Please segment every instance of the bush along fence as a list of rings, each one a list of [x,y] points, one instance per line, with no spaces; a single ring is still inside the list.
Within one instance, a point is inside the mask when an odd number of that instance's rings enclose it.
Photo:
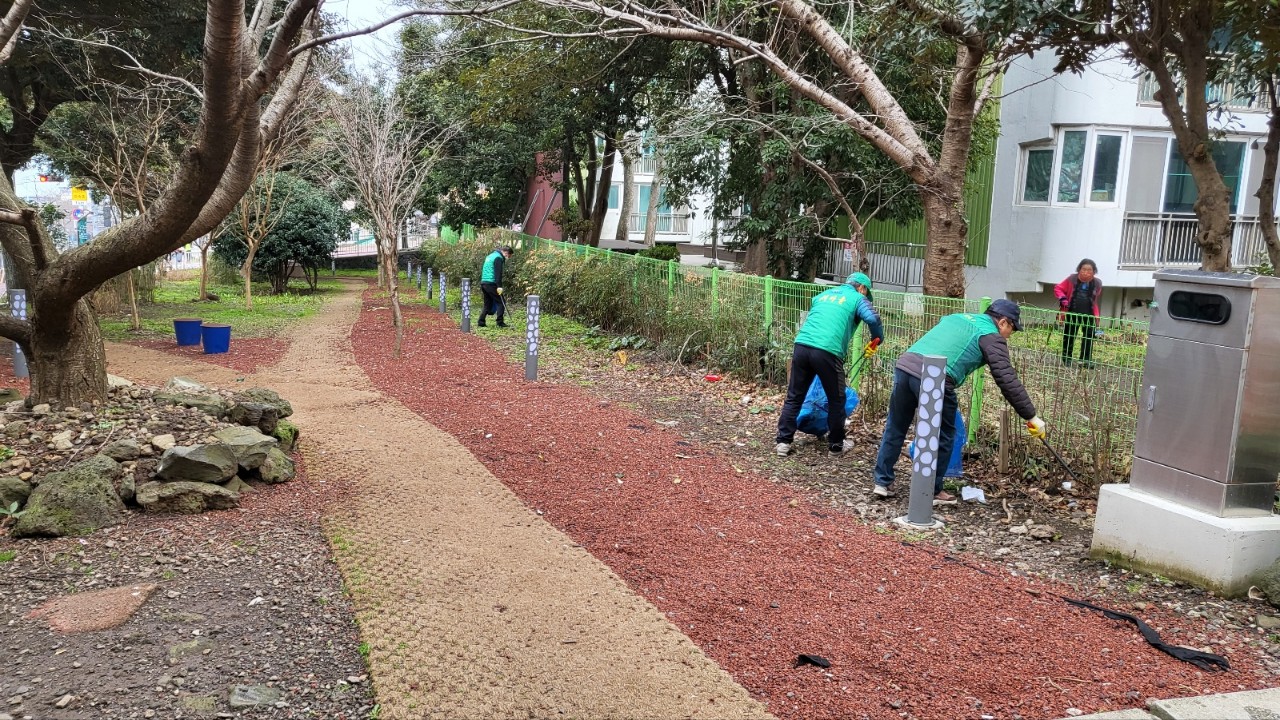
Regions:
[[[443,228],[440,242],[425,244],[420,251],[423,264],[458,278],[475,274],[494,245],[508,244],[519,249],[505,266],[508,297],[539,294],[544,312],[559,314],[612,333],[644,337],[672,361],[691,361],[771,385],[784,385],[794,337],[812,300],[825,286],[729,272],[538,238],[507,231],[487,231],[478,237],[471,227],[460,233]],[[1117,318],[1100,319],[1101,336],[1092,339],[1092,362],[1079,362],[1081,338],[1077,338],[1073,363],[1062,361],[1063,331],[1057,311],[1027,306],[1022,309],[1023,330],[1011,339],[1014,362],[1042,417],[1049,423],[1050,441],[1069,461],[1075,473],[1095,485],[1127,477],[1131,463],[1138,394],[1147,337],[1147,323]],[[867,413],[880,418],[886,408],[896,358],[947,313],[983,311],[991,299],[954,299],[877,290],[874,302],[885,324],[885,342],[877,356],[850,378]],[[978,448],[996,448],[1006,405],[985,371],[975,374],[959,391],[971,442]],[[1020,419],[1008,409],[1011,468],[1031,481],[1054,486],[1062,473],[1041,445],[1028,443]],[[868,339],[864,328],[855,347]]]

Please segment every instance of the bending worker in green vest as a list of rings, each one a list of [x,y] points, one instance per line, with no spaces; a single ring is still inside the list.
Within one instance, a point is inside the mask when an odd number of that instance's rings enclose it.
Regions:
[[[939,446],[934,457],[939,458],[934,487],[935,504],[955,504],[955,497],[943,491],[943,471],[953,452],[957,399],[955,390],[976,370],[985,364],[989,366],[993,378],[1005,398],[1026,422],[1032,437],[1045,437],[1045,427],[1010,361],[1007,339],[1017,330],[1021,330],[1020,311],[1016,303],[1006,299],[998,299],[982,314],[959,313],[946,316],[900,357],[896,365],[887,419],[874,471],[874,495],[887,498],[895,494],[889,489],[894,480],[894,469],[902,450],[905,437],[917,414],[924,355],[942,356],[946,358],[946,385],[940,422]]]
[[[488,255],[484,262],[481,275],[481,288],[483,296],[483,307],[477,323],[478,327],[486,327],[486,316],[492,314],[496,315],[496,326],[501,327],[508,327],[504,321],[505,311],[505,304],[502,299],[503,292],[502,281],[505,260],[511,256],[513,249],[509,246],[502,246]]]
[[[787,394],[778,424],[776,453],[782,457],[790,453],[797,426],[797,419],[807,393],[815,377],[819,378],[828,399],[828,443],[830,457],[840,457],[851,449],[852,441],[845,439],[844,415],[846,378],[844,362],[849,342],[859,322],[865,322],[871,331],[873,339],[863,348],[866,356],[874,354],[883,338],[882,323],[872,303],[871,279],[859,271],[849,276],[846,284],[830,288],[813,298],[810,311],[795,341]]]

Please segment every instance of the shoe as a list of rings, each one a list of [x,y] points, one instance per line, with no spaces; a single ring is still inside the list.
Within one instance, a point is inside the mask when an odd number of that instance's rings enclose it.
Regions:
[[[875,484],[872,490],[873,495],[879,498],[891,498],[896,497],[896,492],[893,491],[886,486]]]
[[[790,454],[792,447],[791,443],[780,442],[776,445],[775,450],[776,454],[781,457],[785,457]]]
[[[482,320],[477,322],[477,327],[487,327],[486,322]]]
[[[500,328],[506,328],[510,326],[504,322],[499,322],[495,324],[497,325],[496,326]]]
[[[839,448],[829,447],[828,457],[833,458],[839,458],[843,456],[853,449],[854,444],[852,439],[845,439]]]
[[[1080,367],[1087,369],[1093,369],[1095,364],[1091,361],[1086,360],[1080,363]]]
[[[953,495],[945,491],[935,494],[932,505],[937,506],[953,506],[958,504],[957,498]]]

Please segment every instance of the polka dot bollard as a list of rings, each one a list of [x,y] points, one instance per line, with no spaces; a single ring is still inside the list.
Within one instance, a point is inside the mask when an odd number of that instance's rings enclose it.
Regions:
[[[932,507],[939,452],[942,414],[944,398],[946,358],[939,356],[925,356],[922,371],[915,434],[915,457],[913,461],[908,511],[907,517],[899,519],[899,523],[918,528],[940,528],[942,523],[934,518]]]
[[[529,295],[527,299],[526,355],[525,372],[526,380],[534,382],[537,378],[537,364],[540,341],[539,321],[540,315],[540,298],[536,295]]]

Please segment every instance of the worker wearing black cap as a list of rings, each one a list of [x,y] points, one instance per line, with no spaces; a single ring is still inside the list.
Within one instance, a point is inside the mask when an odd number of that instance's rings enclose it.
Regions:
[[[504,321],[505,311],[505,304],[502,299],[503,291],[502,282],[505,260],[511,256],[513,249],[509,246],[502,246],[487,256],[482,267],[481,280],[481,288],[484,300],[482,310],[477,323],[478,327],[485,327],[487,314],[495,314],[497,327],[508,327]]]
[[[937,458],[951,458],[955,438],[956,390],[969,375],[983,365],[989,366],[994,380],[1006,399],[1026,422],[1031,436],[1041,438],[1045,436],[1045,427],[1011,363],[1007,340],[1014,332],[1022,329],[1018,304],[1006,299],[997,299],[983,314],[959,313],[945,316],[899,358],[895,368],[893,388],[889,403],[889,411],[875,468],[873,493],[879,497],[893,497],[894,467],[901,453],[905,438],[917,411],[925,356],[943,356],[947,358],[946,369],[947,380],[944,396]],[[955,504],[955,497],[943,490],[943,473],[935,473],[935,504]]]

